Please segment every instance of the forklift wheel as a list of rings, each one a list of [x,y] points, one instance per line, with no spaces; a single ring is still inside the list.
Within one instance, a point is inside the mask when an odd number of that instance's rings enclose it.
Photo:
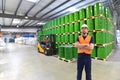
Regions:
[[[44,54],[47,55],[47,50],[45,50]]]
[[[38,47],[38,49],[39,54],[40,52]]]

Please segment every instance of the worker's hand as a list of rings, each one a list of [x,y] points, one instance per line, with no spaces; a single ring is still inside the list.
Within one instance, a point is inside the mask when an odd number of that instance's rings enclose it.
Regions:
[[[77,47],[80,45],[77,41],[74,45]]]
[[[84,49],[91,50],[94,48],[94,44],[86,44],[84,48]]]
[[[87,44],[84,44],[84,47],[89,47],[91,45]]]

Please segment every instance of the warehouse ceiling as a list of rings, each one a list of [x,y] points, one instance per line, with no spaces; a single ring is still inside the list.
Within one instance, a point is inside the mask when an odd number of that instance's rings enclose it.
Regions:
[[[60,17],[64,15],[66,15],[72,12],[70,11],[71,7],[73,9],[78,9],[76,10],[82,9],[80,8],[90,5],[88,4],[93,4],[97,2],[103,2],[103,3],[105,6],[110,8],[111,9],[111,13],[113,16],[113,9],[116,10],[117,13],[120,17],[120,0],[32,0],[37,2],[31,2],[28,0],[0,0],[0,25],[5,28],[11,28],[18,27],[27,28],[32,27],[39,26],[49,21],[58,17]]]
[[[33,0],[37,2],[31,2],[27,0],[0,0],[0,25],[5,28],[6,27],[29,27],[38,26],[42,24],[42,23],[46,23],[46,22],[58,17],[71,13],[69,10],[70,8],[79,9],[84,6],[87,6],[89,4],[94,3],[98,1],[101,1],[99,0],[86,0],[88,1],[84,0]]]

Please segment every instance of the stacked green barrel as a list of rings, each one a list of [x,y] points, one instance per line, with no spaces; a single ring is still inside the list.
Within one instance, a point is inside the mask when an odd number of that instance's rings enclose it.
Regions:
[[[60,28],[60,33],[64,33],[65,31],[65,27],[66,26],[62,25]],[[62,17],[60,21],[61,21],[61,25],[62,24],[64,24],[65,20],[65,17]]]
[[[92,49],[92,53],[91,57],[93,57],[93,58],[97,57],[97,50],[95,45],[93,51]],[[89,32],[89,35],[93,37],[94,39],[94,43],[96,43],[95,34],[95,32]]]
[[[74,32],[73,26],[74,27],[72,23],[70,23],[74,21],[74,14],[72,13],[73,14],[69,14],[69,23],[70,21],[69,28],[69,32]]]
[[[65,59],[68,60],[72,60],[73,58],[73,47],[71,46],[66,46],[64,47],[65,49],[65,53],[64,51],[65,55]]]
[[[74,21],[77,23],[74,23],[74,32],[76,32],[80,31],[80,24],[81,23],[77,22],[80,18],[79,17],[79,11],[78,11],[74,13]]]
[[[101,29],[106,27],[102,25],[106,24],[105,23],[105,18],[104,18],[100,16],[105,15],[105,10],[103,9],[105,9],[104,5],[103,7],[101,3],[96,3],[94,6],[94,16],[98,16],[95,18],[95,30]]]
[[[93,5],[90,5],[85,8],[80,9],[80,10],[70,14],[57,18],[51,21],[50,21],[43,26],[42,34],[56,34],[56,44],[58,49],[61,49],[58,47],[65,45],[73,45],[73,43],[75,43],[78,36],[80,35],[81,25],[86,24],[88,25],[89,29],[89,35],[91,35],[94,39],[95,44],[96,44],[92,52],[92,57],[97,57],[103,59],[105,59],[109,54],[113,48],[114,46],[113,42],[114,40],[114,29],[113,25],[112,16],[110,15],[110,11],[109,9],[104,7],[101,3],[97,3]],[[72,51],[72,58],[76,58],[77,48],[73,47],[70,47]],[[67,49],[68,51],[68,46],[67,48],[65,48],[63,52],[64,52],[64,59],[65,57]],[[61,50],[58,52],[61,53]],[[68,57],[71,57],[71,53],[70,56]]]
[[[65,52],[64,54],[65,50],[63,45],[61,45],[60,47],[59,45],[58,52],[59,54],[57,55],[61,58],[65,58]]]
[[[58,50],[59,52],[58,56],[59,54],[59,58],[67,60],[72,60],[73,58],[77,58],[78,54],[77,56],[77,48],[72,45],[61,45]]]
[[[107,20],[110,18],[110,14],[108,14],[108,9],[101,5],[103,4],[100,3],[98,3],[94,5],[94,16],[98,16],[95,18],[95,27],[96,33],[95,38],[96,36],[95,40],[96,38],[96,44],[98,45],[97,48],[97,58],[104,59],[106,59],[111,51],[112,51],[113,48],[111,48],[111,45],[113,45],[114,38],[114,34],[112,30],[114,30],[113,26],[111,21]]]
[[[86,10],[85,9],[81,9],[79,12],[80,15],[79,16],[81,21],[80,22],[80,27],[84,24],[86,23],[84,19],[85,18]]]
[[[86,9],[86,18],[91,18],[87,20],[87,25],[89,26],[89,30],[94,30],[94,23],[93,25],[94,21],[93,23],[94,20],[92,19],[93,13],[93,6],[88,6]]]

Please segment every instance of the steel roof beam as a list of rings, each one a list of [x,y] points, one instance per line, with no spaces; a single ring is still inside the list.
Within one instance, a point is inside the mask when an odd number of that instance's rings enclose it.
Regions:
[[[59,5],[51,10],[40,17],[41,18],[53,11],[60,7],[70,1],[68,0],[63,3]]]
[[[19,26],[19,28],[37,28],[39,26]],[[4,29],[5,28],[18,28],[15,26],[10,27],[9,25],[2,25]]]
[[[39,2],[33,4],[28,10],[25,14],[24,17],[25,19],[25,16],[28,16],[28,14],[38,3],[42,0],[37,1]],[[33,19],[33,17],[30,19],[30,16],[29,19],[31,20],[34,19],[36,20],[35,16]],[[21,20],[22,22],[22,19]],[[28,22],[29,22],[29,21],[28,20]]]
[[[50,17],[56,15],[56,14],[66,10],[67,9],[75,5],[80,3],[81,2],[85,0],[81,0],[65,8],[64,9],[57,12],[47,17]],[[43,18],[42,20],[44,20]]]
[[[22,2],[22,0],[20,0],[20,1],[14,14],[16,16],[18,10]],[[13,17],[12,20],[10,24],[10,26],[11,26],[13,22]]]
[[[20,1],[14,14],[15,15],[16,15],[19,8],[22,2],[22,0],[20,0]]]
[[[2,13],[6,12],[5,11],[5,6],[6,0],[2,0]]]
[[[27,19],[23,16],[15,15],[10,14],[6,14],[0,13],[0,17],[8,18],[12,18],[21,19]],[[39,18],[32,17],[28,17],[29,20],[39,20]]]
[[[32,26],[37,25],[37,24],[39,21],[32,23],[29,25]]]
[[[24,25],[30,22],[28,21],[27,21],[21,26],[26,26]]]
[[[51,1],[48,5],[47,5],[36,13],[33,17],[37,17],[35,16],[37,15],[43,10],[46,8],[56,0]],[[27,22],[22,25],[24,25],[30,22],[28,20]]]
[[[33,17],[35,17],[42,11],[54,2],[57,0],[54,0],[52,1],[43,8],[36,13],[35,14]]]
[[[26,17],[27,15],[38,3],[42,0],[37,1],[39,2],[33,4],[28,10],[25,14]]]

